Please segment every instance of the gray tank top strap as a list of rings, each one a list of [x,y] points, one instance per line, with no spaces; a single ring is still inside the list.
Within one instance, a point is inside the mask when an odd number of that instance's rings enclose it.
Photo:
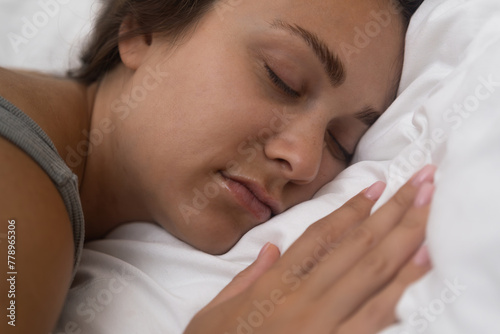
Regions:
[[[73,274],[80,260],[84,239],[84,220],[78,188],[78,178],[69,168],[58,153],[53,143],[43,130],[27,115],[4,98],[0,96],[0,135],[18,147],[39,164],[39,165],[47,174],[53,182],[58,190],[65,204],[72,225],[75,251]]]

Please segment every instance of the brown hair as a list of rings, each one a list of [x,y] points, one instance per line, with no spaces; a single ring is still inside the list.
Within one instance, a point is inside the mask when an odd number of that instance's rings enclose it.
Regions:
[[[154,33],[161,33],[173,39],[180,37],[199,20],[202,15],[212,8],[216,0],[105,0],[104,7],[97,20],[91,37],[81,57],[81,67],[69,72],[69,76],[85,84],[90,84],[101,79],[103,75],[112,69],[121,62],[118,47],[119,40],[125,40],[134,36],[147,35]],[[403,18],[408,21],[424,0],[397,0],[402,7]],[[119,34],[121,24],[128,17],[133,18],[138,24],[138,28],[123,34]]]
[[[400,3],[402,10],[402,14],[404,18],[408,21],[409,21],[412,16],[420,6],[423,2],[425,0],[399,0],[398,2]]]
[[[121,62],[118,47],[119,41],[142,35],[148,35],[154,33],[161,33],[174,39],[180,36],[197,21],[206,11],[210,9],[216,0],[105,0],[104,8],[97,19],[90,39],[81,56],[81,67],[68,73],[73,78],[86,84],[90,84],[101,79],[103,75]],[[138,24],[137,28],[126,33],[120,35],[119,31],[122,23],[127,17],[133,18]]]

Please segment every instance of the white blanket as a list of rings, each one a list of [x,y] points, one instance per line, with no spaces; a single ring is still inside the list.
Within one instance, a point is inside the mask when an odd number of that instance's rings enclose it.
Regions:
[[[197,310],[209,302],[235,275],[255,259],[261,247],[268,241],[275,243],[284,251],[310,224],[338,207],[354,194],[377,180],[388,181],[388,187],[381,200],[386,201],[412,173],[428,162],[438,164],[437,187],[428,227],[428,243],[434,267],[430,273],[406,291],[397,308],[400,323],[386,330],[384,334],[429,333],[449,334],[498,333],[500,329],[500,266],[495,255],[500,253],[500,209],[496,202],[500,199],[500,87],[500,0],[426,0],[413,19],[409,29],[404,71],[398,99],[361,141],[355,158],[357,162],[319,192],[313,200],[297,206],[251,231],[228,253],[222,256],[211,256],[195,250],[172,237],[156,225],[140,223],[125,225],[112,232],[106,239],[87,244],[77,276],[55,333],[180,333]],[[4,1],[0,5],[0,20],[7,6],[35,1]],[[0,65],[34,65],[4,58],[0,52]],[[50,61],[37,67],[52,70]],[[90,6],[87,1],[86,16],[90,17]]]

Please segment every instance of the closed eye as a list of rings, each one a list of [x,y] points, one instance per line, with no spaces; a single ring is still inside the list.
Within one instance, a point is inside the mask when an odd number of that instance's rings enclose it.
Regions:
[[[270,78],[274,85],[282,91],[288,96],[293,98],[297,98],[301,97],[300,93],[299,93],[286,84],[266,63],[265,68]]]
[[[329,143],[328,146],[330,151],[335,158],[345,162],[347,164],[348,164],[352,161],[354,154],[347,151],[339,142],[336,138],[331,132],[332,131],[327,131],[328,137],[331,140],[326,142],[331,142],[331,146]]]

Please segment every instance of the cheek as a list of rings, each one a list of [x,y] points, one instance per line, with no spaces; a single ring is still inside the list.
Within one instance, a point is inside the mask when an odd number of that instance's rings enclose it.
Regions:
[[[314,187],[314,194],[318,191],[325,185],[331,181],[341,173],[346,167],[345,163],[336,159],[332,157],[328,149],[324,149],[324,156],[321,163],[317,178],[313,181]]]
[[[222,42],[215,40],[211,41],[210,35],[204,38],[197,35],[165,60],[164,53],[159,52],[151,60],[148,69],[160,67],[162,72],[168,74],[159,88],[152,93],[146,104],[146,120],[141,120],[144,127],[149,126],[150,131],[161,131],[174,134],[169,142],[183,146],[186,152],[201,154],[207,149],[214,151],[218,146],[236,151],[238,147],[227,147],[235,141],[242,143],[250,136],[256,135],[264,128],[268,127],[273,108],[262,96],[261,87],[256,87],[256,74],[245,48],[227,48],[207,47],[200,53],[200,46],[212,44],[217,45]],[[162,128],[156,129],[159,122]],[[147,69],[142,72],[148,75]]]

